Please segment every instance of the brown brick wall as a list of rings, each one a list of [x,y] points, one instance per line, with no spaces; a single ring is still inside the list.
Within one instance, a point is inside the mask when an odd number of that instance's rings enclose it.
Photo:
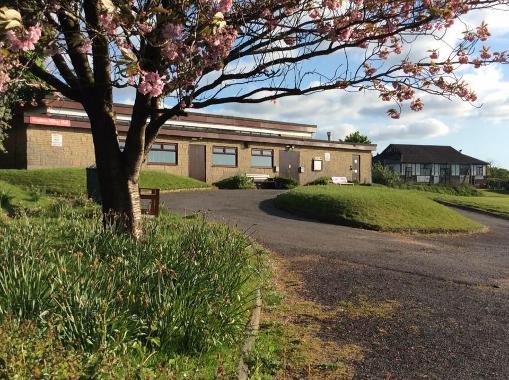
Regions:
[[[251,167],[251,149],[256,148],[274,149],[274,166],[279,166],[279,151],[285,149],[284,145],[278,146],[263,144],[225,143],[220,141],[188,140],[184,138],[176,138],[160,137],[157,142],[169,142],[178,144],[178,165],[168,165],[146,164],[145,167],[152,169],[185,176],[189,174],[189,144],[206,145],[207,183],[213,183],[224,178],[239,174],[262,173],[277,176],[273,169]],[[31,169],[40,168],[65,167],[84,167],[95,164],[92,137],[89,131],[60,128],[36,127],[29,127],[27,133],[27,168]],[[360,182],[365,183],[371,183],[371,152],[344,150],[335,150],[324,148],[302,148],[296,147],[295,150],[300,152],[300,166],[304,167],[304,172],[299,174],[300,183],[304,184],[323,176],[344,176],[351,180],[353,175],[350,169],[352,163],[352,155],[357,154],[361,156]],[[237,167],[233,168],[212,166],[212,150],[213,146],[237,147]],[[51,147],[51,133],[62,135],[63,142],[62,147]],[[324,165],[322,171],[312,171],[312,159],[320,157]],[[325,161],[325,153],[330,153],[330,161]]]
[[[76,130],[61,128],[35,127],[29,127],[27,130],[27,169],[50,168],[73,167],[86,167],[95,164],[92,136],[90,132],[86,131]],[[62,147],[56,147],[51,145],[52,134],[62,135]]]

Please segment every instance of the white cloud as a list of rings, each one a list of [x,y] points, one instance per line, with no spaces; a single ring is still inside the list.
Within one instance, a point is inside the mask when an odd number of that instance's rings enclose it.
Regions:
[[[392,142],[396,140],[416,140],[428,138],[432,138],[446,135],[452,131],[450,127],[441,121],[436,119],[429,119],[418,121],[408,124],[391,124],[380,127],[374,128],[371,130],[370,137],[375,141],[379,141],[383,142],[388,141]]]

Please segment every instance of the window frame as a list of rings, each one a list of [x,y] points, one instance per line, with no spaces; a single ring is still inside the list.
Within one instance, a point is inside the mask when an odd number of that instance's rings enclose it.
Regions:
[[[459,176],[470,176],[472,175],[471,170],[471,165],[467,164],[459,164],[459,168],[458,170]],[[462,174],[462,169],[467,169],[465,174],[464,175],[464,170]]]
[[[251,151],[251,168],[268,169],[272,169],[274,166],[274,149],[256,148],[252,148]],[[270,157],[271,159],[271,165],[269,166],[263,166],[253,165],[253,157]],[[271,151],[271,156],[263,155],[264,150],[265,151]],[[257,154],[252,153],[255,151],[259,151],[263,154]]]
[[[238,166],[238,148],[236,147],[229,146],[213,145],[212,148],[212,167],[218,167],[237,168]],[[216,154],[230,156],[234,156],[235,158],[235,165],[229,165],[215,164],[214,161],[214,155]],[[234,149],[236,153],[226,153],[226,149]],[[215,152],[215,149],[221,149],[224,151],[221,153]]]
[[[475,165],[475,176],[484,176],[484,165]]]
[[[146,160],[147,165],[152,165],[173,166],[177,166],[179,161],[178,160],[179,157],[178,152],[178,145],[177,143],[167,142],[157,142],[153,144],[152,145],[149,153],[152,151],[173,152],[175,152],[175,163],[162,162],[156,161],[150,161],[149,156],[147,153]],[[164,145],[172,145],[174,146],[174,150],[170,149],[164,149]],[[158,144],[161,148],[155,148]]]
[[[433,164],[431,163],[421,163],[420,166],[420,176],[432,176],[433,170]],[[422,174],[424,173],[430,173],[428,174]]]

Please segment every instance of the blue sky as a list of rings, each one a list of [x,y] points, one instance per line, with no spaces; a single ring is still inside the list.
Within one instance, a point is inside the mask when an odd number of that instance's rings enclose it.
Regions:
[[[392,120],[384,114],[391,104],[379,101],[376,93],[333,91],[309,96],[284,98],[275,103],[268,103],[252,105],[232,104],[209,108],[203,111],[209,112],[303,123],[317,124],[318,128],[317,138],[325,138],[327,131],[332,131],[334,139],[343,139],[347,133],[358,130],[369,136],[374,143],[378,144],[378,153],[391,143],[451,145],[469,155],[492,162],[496,165],[509,168],[509,154],[507,146],[509,139],[509,65],[498,65],[478,69],[468,68],[461,73],[480,97],[475,107],[457,99],[453,101],[424,94],[421,97],[426,105],[422,112],[405,111],[399,120]],[[470,15],[461,21],[476,27],[483,19],[487,22],[493,37],[485,44],[495,50],[509,50],[509,25],[506,21],[509,13],[503,12],[484,11]],[[437,45],[437,41],[417,41],[412,49],[426,55],[427,48],[439,48],[446,50],[446,46]],[[459,22],[446,36],[447,43],[454,43],[465,28]],[[132,98],[127,92],[117,94],[116,100],[129,102]],[[317,62],[326,70],[331,61]]]

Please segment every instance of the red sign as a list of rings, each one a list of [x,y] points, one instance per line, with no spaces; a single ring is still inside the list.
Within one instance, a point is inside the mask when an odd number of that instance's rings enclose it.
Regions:
[[[67,119],[58,119],[46,117],[30,116],[28,118],[28,123],[33,124],[46,125],[57,126],[66,127],[70,127],[71,125],[71,121]]]

